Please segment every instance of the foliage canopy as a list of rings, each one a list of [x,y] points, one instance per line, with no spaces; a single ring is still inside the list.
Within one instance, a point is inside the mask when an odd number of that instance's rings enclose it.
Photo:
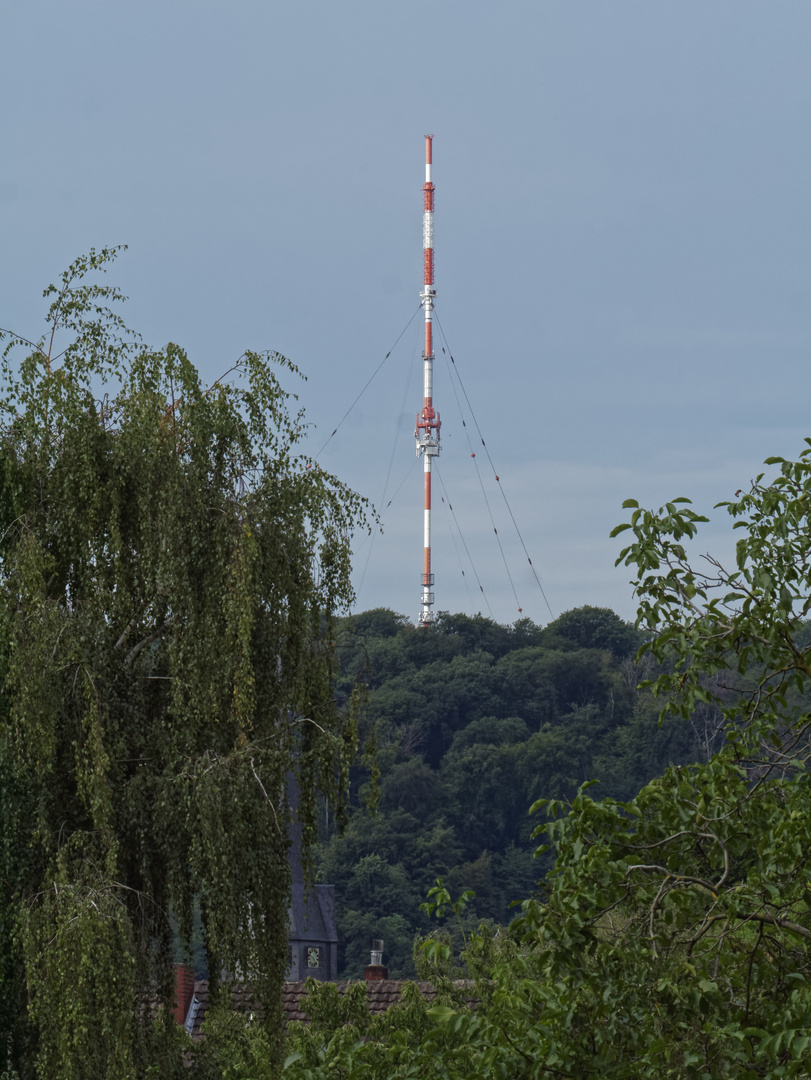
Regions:
[[[340,483],[295,455],[303,425],[276,373],[296,370],[280,355],[244,352],[225,378],[205,387],[182,348],[145,348],[112,310],[121,294],[97,279],[116,252],[106,250],[78,259],[49,290],[48,335],[34,343],[12,334],[4,354],[0,467],[3,715],[0,719],[2,976],[5,982],[0,1046],[21,1074],[53,1077],[134,1077],[159,1060],[166,1077],[183,1068],[170,1010],[163,1009],[154,1025],[144,1023],[145,993],[171,1004],[174,928],[189,941],[195,902],[201,907],[210,970],[250,973],[264,1002],[271,1044],[279,1048],[278,992],[287,963],[289,775],[296,771],[301,794],[298,811],[306,848],[317,828],[316,792],[327,792],[339,815],[357,733],[352,711],[338,712],[333,702],[333,613],[349,604],[349,534],[364,521],[364,503]]]
[[[384,937],[388,969],[393,978],[414,977],[413,940],[432,928],[419,903],[438,876],[453,893],[472,888],[476,895],[465,911],[465,924],[474,927],[483,919],[506,926],[516,914],[510,903],[526,898],[552,862],[534,860],[533,824],[526,810],[537,798],[573,798],[582,782],[599,778],[601,793],[626,800],[669,765],[702,759],[718,718],[710,707],[700,730],[673,717],[660,730],[657,704],[649,689],[638,690],[635,684],[657,667],[647,656],[638,666],[625,653],[629,639],[637,649],[645,636],[605,609],[587,607],[570,611],[543,630],[526,619],[505,628],[482,616],[442,615],[429,635],[393,613],[378,609],[342,621],[337,634],[342,657],[339,690],[348,693],[356,679],[370,685],[362,722],[372,727],[376,741],[380,797],[375,815],[356,805],[367,778],[362,768],[352,773],[353,810],[346,831],[331,830],[316,855],[320,880],[335,885],[341,978],[358,978],[368,960],[370,938]]]

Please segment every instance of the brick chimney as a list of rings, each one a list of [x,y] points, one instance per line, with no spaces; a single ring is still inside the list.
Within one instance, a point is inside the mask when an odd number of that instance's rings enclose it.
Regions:
[[[193,999],[195,982],[194,969],[190,966],[183,964],[174,964],[175,984],[175,996],[173,1014],[175,1020],[180,1026],[184,1026]]]
[[[388,978],[388,970],[386,966],[382,964],[383,945],[384,943],[382,939],[372,939],[371,962],[364,969],[364,977],[366,981],[371,982],[384,980]]]

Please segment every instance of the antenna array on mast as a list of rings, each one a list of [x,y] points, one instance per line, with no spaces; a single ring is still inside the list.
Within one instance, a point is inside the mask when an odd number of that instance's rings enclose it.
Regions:
[[[423,289],[420,294],[425,320],[425,342],[423,354],[424,398],[422,411],[417,415],[415,436],[417,457],[422,455],[424,462],[424,552],[421,601],[418,626],[429,627],[433,620],[434,595],[433,590],[434,578],[431,565],[431,479],[432,459],[439,455],[440,431],[441,424],[438,412],[433,408],[433,339],[432,328],[434,299],[436,295],[434,284],[434,244],[433,233],[434,187],[432,180],[432,135],[426,135],[426,154],[423,220],[423,253],[424,275]]]

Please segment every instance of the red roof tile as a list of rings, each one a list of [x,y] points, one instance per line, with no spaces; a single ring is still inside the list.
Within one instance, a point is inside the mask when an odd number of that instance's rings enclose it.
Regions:
[[[382,1014],[399,1002],[403,988],[408,984],[404,981],[392,980],[361,981],[366,988],[370,1014],[375,1015]],[[283,992],[283,1006],[285,1018],[288,1024],[294,1021],[310,1022],[306,1012],[306,982],[285,982]],[[208,981],[198,981],[195,986],[192,1008],[196,1010],[191,1036],[198,1041],[204,1036],[200,1030],[210,1003]],[[232,986],[232,1005],[235,1011],[260,1018],[264,1014],[261,1005],[252,999],[248,988],[243,983]],[[417,981],[416,985],[424,999],[430,1003],[437,995],[437,989],[429,982]],[[341,997],[354,982],[343,981],[335,984]],[[464,990],[473,986],[469,981],[459,980],[454,982],[454,988]],[[475,1004],[475,999],[469,997],[468,1004]]]

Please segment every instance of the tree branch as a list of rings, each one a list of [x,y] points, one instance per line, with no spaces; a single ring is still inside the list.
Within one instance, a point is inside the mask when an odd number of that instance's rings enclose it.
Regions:
[[[174,616],[170,616],[164,623],[151,634],[136,644],[129,652],[124,662],[127,666],[131,665],[141,651],[146,647],[161,637],[163,634],[175,620]]]

